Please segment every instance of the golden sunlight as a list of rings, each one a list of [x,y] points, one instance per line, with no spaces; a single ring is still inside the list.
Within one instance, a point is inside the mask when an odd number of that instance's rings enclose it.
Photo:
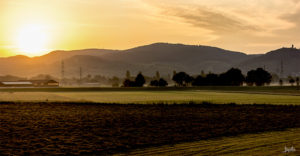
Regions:
[[[24,54],[30,56],[34,56],[41,55],[44,53],[43,52],[47,51],[47,47],[46,47],[49,41],[49,36],[46,31],[44,26],[43,25],[35,24],[29,24],[31,25],[27,25],[21,28],[16,38],[16,43],[18,50]]]

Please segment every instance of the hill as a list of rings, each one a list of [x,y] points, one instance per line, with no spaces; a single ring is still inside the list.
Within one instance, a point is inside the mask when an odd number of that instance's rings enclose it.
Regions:
[[[299,66],[300,55],[299,50],[292,48],[282,48],[265,54],[257,55],[248,55],[244,53],[226,50],[214,47],[163,43],[156,43],[125,50],[90,49],[67,51],[54,51],[42,56],[31,58],[24,56],[17,56],[5,58],[0,58],[0,75],[13,75],[27,77],[42,74],[49,74],[58,77],[61,75],[61,62],[64,61],[65,67],[65,77],[78,77],[80,66],[83,71],[83,75],[91,74],[92,75],[117,76],[124,77],[126,70],[130,70],[133,75],[137,74],[140,71],[149,76],[154,75],[156,71],[160,71],[161,75],[172,75],[173,71],[185,71],[191,74],[198,74],[202,71],[220,73],[225,71],[232,67],[237,67],[241,69],[245,72],[258,67],[264,67],[268,70],[274,73],[280,74],[281,64],[281,59],[284,64],[284,75],[298,74],[300,70],[296,68]]]
[[[256,68],[261,67],[273,73],[278,73],[276,74],[281,75],[281,67],[283,70],[283,76],[294,75],[300,75],[300,67],[299,69],[300,63],[300,50],[293,48],[280,48],[282,49],[275,50],[267,53],[263,55],[249,59],[237,65],[239,67],[245,71]]]

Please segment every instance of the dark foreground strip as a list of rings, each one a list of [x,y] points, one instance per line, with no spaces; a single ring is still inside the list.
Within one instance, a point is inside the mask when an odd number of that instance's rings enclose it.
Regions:
[[[0,102],[0,155],[5,155],[12,154],[19,155],[30,154],[34,155],[55,154],[84,154],[91,155],[112,154],[118,152],[125,152],[133,149],[154,146],[207,139],[225,136],[232,136],[240,134],[280,130],[291,128],[300,127],[300,106],[258,105],[238,105],[232,104],[222,105],[208,104],[210,103],[196,104],[192,103],[186,104],[176,104],[172,105],[158,104],[154,105],[118,104],[58,102],[23,103],[5,102]]]

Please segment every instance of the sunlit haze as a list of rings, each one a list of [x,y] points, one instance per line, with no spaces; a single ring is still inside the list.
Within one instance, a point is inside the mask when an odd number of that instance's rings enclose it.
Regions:
[[[46,50],[48,39],[49,41],[49,37],[46,33],[46,30],[43,29],[43,26],[37,25],[31,24],[33,25],[28,25],[21,28],[20,27],[20,32],[18,33],[17,40],[17,44],[16,44],[19,51],[22,52],[27,55],[32,56],[43,54],[45,52],[47,52],[47,48]]]
[[[300,46],[300,5],[300,1],[296,0],[250,0],[246,1],[234,0],[118,0],[108,1],[104,0],[0,0],[0,22],[1,26],[0,33],[0,56],[10,56],[19,54],[31,56],[35,56],[42,55],[52,50],[62,49],[66,50],[91,48],[124,49],[131,48],[136,46],[158,42],[181,43],[186,44],[215,46],[226,49],[248,53],[264,53],[279,48],[293,44]]]

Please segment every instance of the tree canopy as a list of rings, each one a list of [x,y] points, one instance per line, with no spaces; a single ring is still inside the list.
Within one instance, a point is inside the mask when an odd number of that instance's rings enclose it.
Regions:
[[[247,84],[251,86],[255,84],[257,86],[262,86],[266,84],[269,84],[271,82],[272,78],[271,74],[265,70],[261,68],[257,68],[256,70],[252,70],[247,73],[246,82]]]

